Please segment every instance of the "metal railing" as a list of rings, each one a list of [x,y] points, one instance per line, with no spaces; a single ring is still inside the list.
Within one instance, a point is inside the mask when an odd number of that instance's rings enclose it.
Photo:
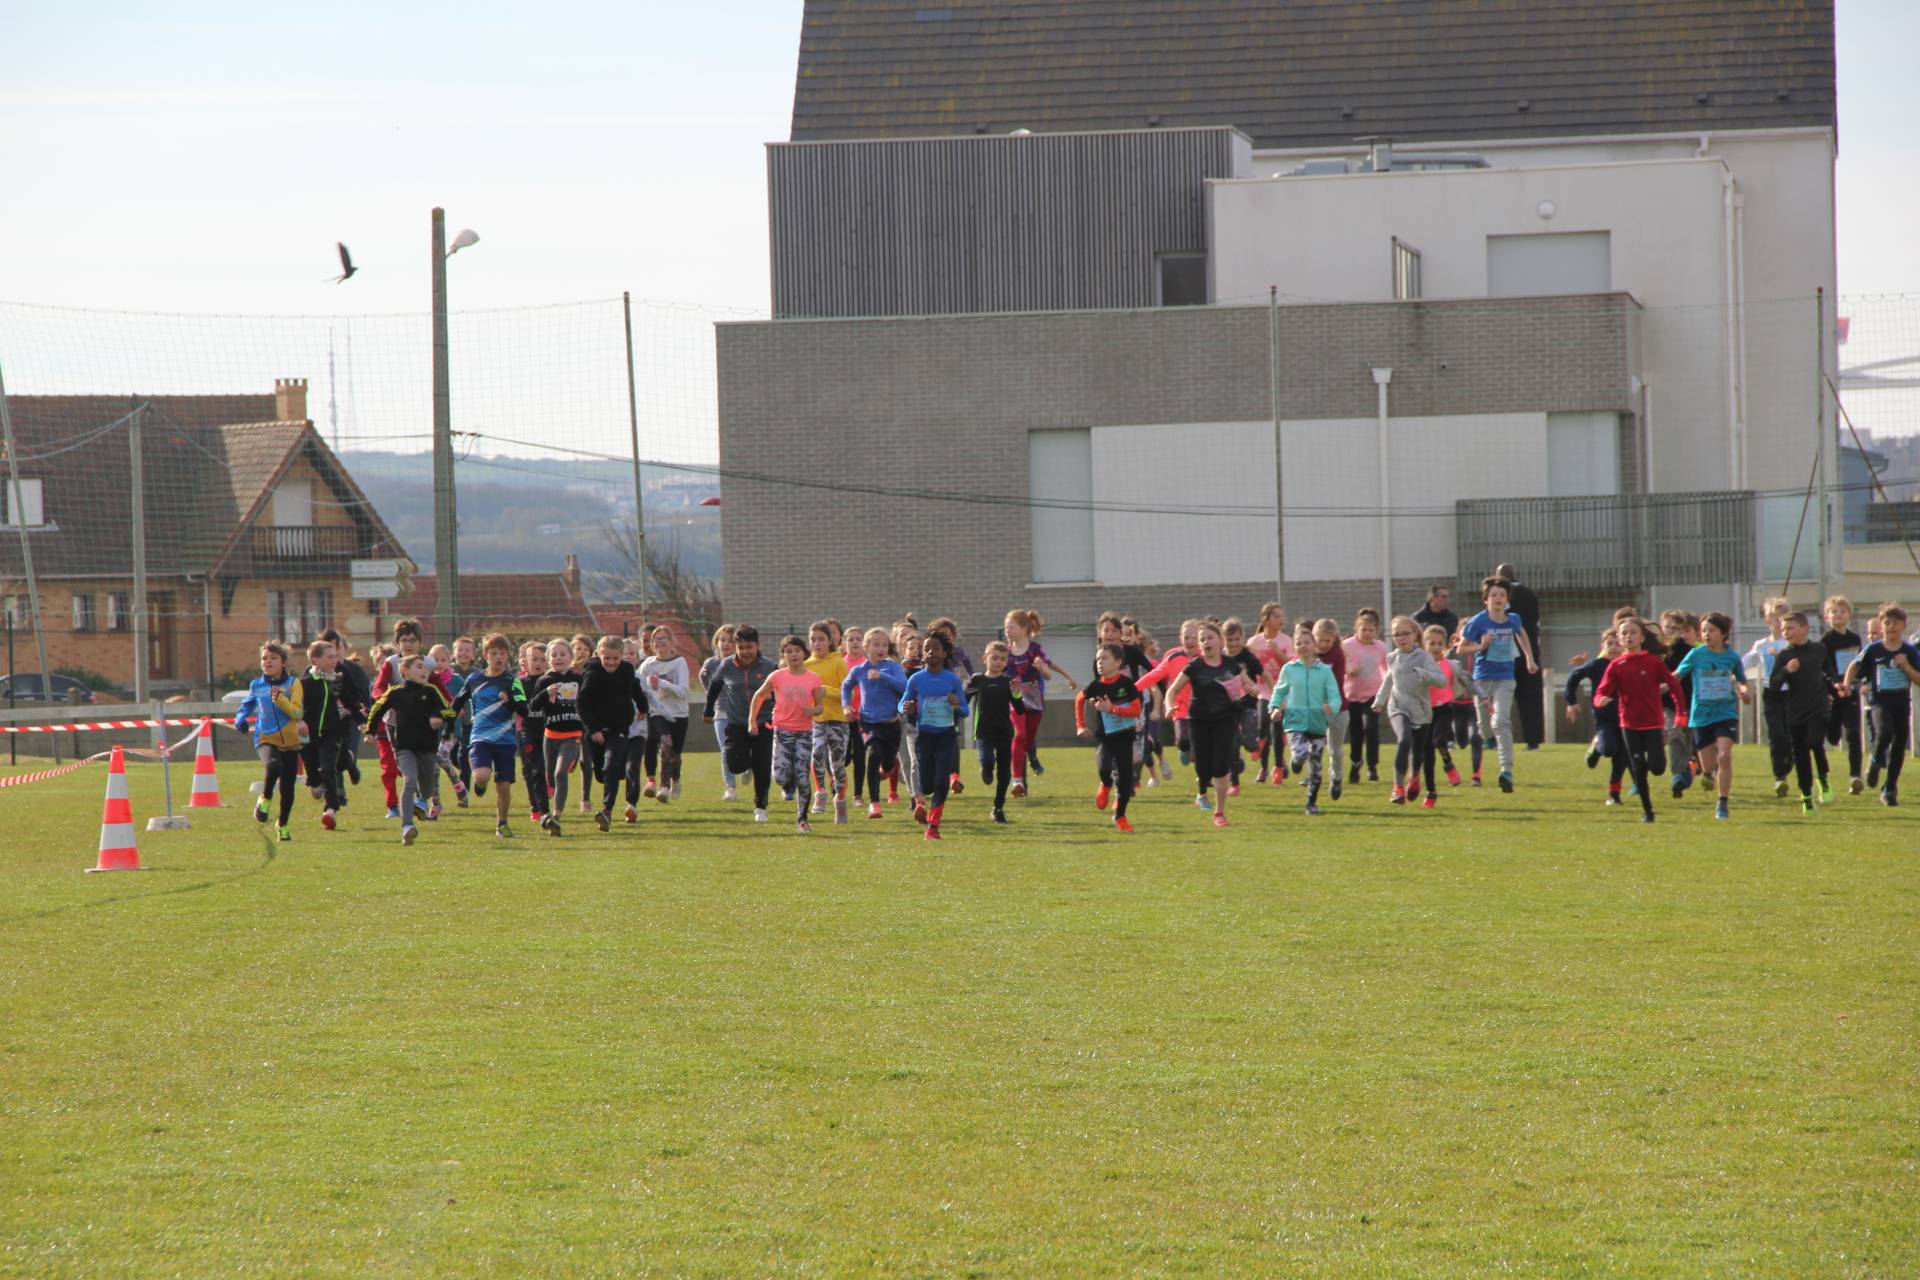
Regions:
[[[1456,538],[1460,565],[1487,565],[1507,561],[1524,561],[1528,585],[1541,590],[1610,590],[1647,585],[1754,582],[1758,575],[1757,507],[1751,490],[1562,498],[1514,498],[1456,502]]]
[[[352,558],[361,551],[362,531],[350,525],[326,526],[272,526],[256,525],[250,529],[250,549],[255,563],[329,561],[344,561]]]

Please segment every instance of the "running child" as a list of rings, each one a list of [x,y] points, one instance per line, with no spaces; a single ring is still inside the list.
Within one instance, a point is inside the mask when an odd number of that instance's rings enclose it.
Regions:
[[[1136,681],[1152,668],[1153,662],[1138,643],[1126,641],[1121,614],[1105,610],[1096,622],[1096,646],[1117,645],[1122,652],[1122,672]],[[1142,771],[1150,772],[1148,742],[1150,738],[1149,721],[1151,697],[1143,697],[1141,714],[1135,728],[1132,765],[1135,772],[1135,790],[1139,788]]]
[[[1592,770],[1603,756],[1611,763],[1606,805],[1620,805],[1621,781],[1628,768],[1624,742],[1620,729],[1617,703],[1593,706],[1594,732],[1586,758],[1587,767]],[[1579,692],[1582,684],[1590,682],[1596,690],[1609,664],[1622,653],[1614,626],[1601,634],[1598,656],[1573,668],[1565,688],[1566,714],[1569,724],[1577,719]]]
[[[602,636],[596,648],[597,664],[589,668],[578,690],[578,708],[584,733],[596,759],[603,790],[603,800],[594,818],[602,833],[610,831],[614,805],[627,774],[626,765],[631,728],[636,718],[645,719],[650,707],[635,667],[625,659],[620,637]]]
[[[520,713],[516,733],[519,761],[526,778],[530,821],[543,828],[550,809],[544,765],[545,713],[528,701]],[[548,669],[548,649],[540,642],[527,642],[520,647],[518,668],[523,694],[533,691]]]
[[[578,704],[582,676],[574,670],[575,647],[565,638],[556,637],[548,646],[548,671],[537,683],[528,704],[543,717],[543,766],[549,789],[549,808],[542,824],[552,838],[563,835],[561,821],[567,810],[567,795],[570,775],[582,765],[582,724]],[[583,779],[583,789],[591,791],[591,779]]]
[[[264,770],[263,790],[255,806],[255,819],[262,824],[269,822],[269,809],[277,786],[279,793],[278,841],[291,842],[289,823],[303,748],[306,744],[307,725],[303,717],[303,684],[288,672],[288,648],[271,640],[261,645],[259,660],[261,675],[253,679],[235,717],[235,728],[250,732]]]
[[[1306,812],[1310,817],[1321,814],[1317,802],[1322,782],[1329,726],[1342,701],[1342,692],[1331,667],[1320,660],[1320,646],[1314,628],[1304,622],[1294,631],[1294,659],[1283,666],[1270,699],[1270,717],[1283,731],[1291,751],[1291,768],[1303,776],[1307,793]],[[1334,785],[1337,789],[1340,766],[1336,757]]]
[[[918,724],[911,718],[902,718],[901,726],[900,760],[890,778],[888,803],[899,803],[898,787],[900,775],[904,767],[911,799],[916,808],[921,806],[924,798],[918,787]],[[894,632],[895,650],[907,678],[924,668],[922,639],[909,614],[906,621],[897,625]]]
[[[1030,765],[1035,776],[1045,774],[1038,760],[1036,744],[1043,717],[1046,680],[1057,676],[1077,690],[1078,682],[1069,674],[1052,663],[1038,638],[1043,630],[1043,620],[1035,610],[1015,608],[1006,615],[1003,626],[1009,651],[1009,670],[1022,692],[1022,705],[1015,719],[1015,730],[1012,795],[1018,799],[1027,793],[1026,776]]]
[[[1240,781],[1248,760],[1257,758],[1266,721],[1262,701],[1261,687],[1264,671],[1257,656],[1247,647],[1244,625],[1238,618],[1228,618],[1221,624],[1224,645],[1223,652],[1227,663],[1238,668],[1246,678],[1247,693],[1238,704],[1238,743],[1234,756],[1228,796],[1240,795]]]
[[[1229,665],[1224,659],[1224,642],[1221,627],[1209,620],[1198,624],[1199,654],[1188,662],[1167,688],[1169,698],[1177,699],[1183,690],[1190,691],[1188,706],[1189,735],[1197,780],[1202,790],[1195,803],[1204,810],[1211,809],[1215,827],[1227,827],[1226,803],[1233,761],[1237,753],[1238,705],[1251,683],[1237,665]],[[1205,790],[1210,787],[1213,793],[1210,804]]]
[[[782,666],[769,673],[751,699],[746,720],[748,735],[763,737],[762,710],[771,709],[772,753],[772,780],[797,801],[796,832],[807,835],[811,830],[813,728],[824,704],[821,677],[805,668],[809,648],[796,634],[782,639],[779,651]]]
[[[401,680],[400,665],[406,658],[420,654],[423,642],[421,624],[415,618],[401,618],[394,623],[392,631],[392,651],[382,658],[372,683],[371,694],[376,701],[387,689]],[[374,734],[383,790],[390,819],[402,817],[398,807],[397,784],[400,777],[395,754],[382,727],[375,721]],[[430,794],[423,794],[419,785],[414,789],[420,813],[427,813],[433,796],[437,794],[437,770],[430,770],[424,784]],[[451,701],[445,673],[437,670],[431,660],[422,658],[427,678],[439,688],[447,701]],[[411,822],[414,816],[408,813],[404,820]]]
[[[1733,622],[1725,613],[1712,612],[1699,622],[1704,644],[1691,648],[1684,656],[1676,673],[1683,683],[1691,682],[1688,716],[1693,742],[1705,775],[1715,779],[1718,793],[1715,818],[1723,821],[1729,817],[1733,748],[1739,736],[1739,702],[1751,702],[1743,661],[1729,646]]]
[[[1419,799],[1421,775],[1424,771],[1426,787],[1424,808],[1436,807],[1433,753],[1431,749],[1433,694],[1447,688],[1451,679],[1421,644],[1418,627],[1409,616],[1395,616],[1389,628],[1393,648],[1370,710],[1377,716],[1385,710],[1396,739],[1394,770],[1396,779],[1390,803],[1402,804]]]
[[[1019,709],[1021,694],[1007,670],[1008,649],[1004,642],[996,640],[989,643],[983,651],[984,670],[968,679],[965,692],[973,711],[973,732],[975,741],[985,761],[983,783],[996,787],[991,820],[997,824],[1006,824],[1004,806],[1010,784],[1014,717]]]
[[[964,681],[974,675],[976,669],[971,655],[962,647],[957,622],[947,617],[938,617],[928,625],[929,633],[944,635],[952,649],[952,656],[949,668]],[[956,771],[950,781],[950,794],[957,795],[963,793],[964,787],[957,759]],[[955,728],[959,738],[960,755],[963,759],[966,747],[967,720],[963,719]]]
[[[1826,730],[1828,745],[1837,745],[1845,740],[1849,769],[1849,795],[1861,795],[1864,789],[1862,774],[1862,718],[1860,700],[1842,676],[1858,658],[1864,647],[1859,635],[1852,630],[1853,607],[1847,596],[1833,595],[1823,603],[1823,612],[1828,628],[1819,641],[1827,654],[1828,675],[1833,697],[1832,710]]]
[[[1184,686],[1176,697],[1171,685],[1198,650],[1200,621],[1196,618],[1181,622],[1179,633],[1180,644],[1165,652],[1149,671],[1134,681],[1141,691],[1157,690],[1162,712],[1162,722],[1172,724],[1174,744],[1183,764],[1191,761],[1190,725],[1188,718],[1190,693]],[[1204,796],[1207,783],[1200,784],[1200,793]],[[1162,769],[1167,772],[1169,766],[1162,757]]]
[[[1096,678],[1077,693],[1074,708],[1077,735],[1096,740],[1096,765],[1100,784],[1095,797],[1095,808],[1105,811],[1115,790],[1118,794],[1112,824],[1124,834],[1134,831],[1126,815],[1134,790],[1134,745],[1144,701],[1132,677],[1124,670],[1125,654],[1120,644],[1103,644],[1096,654]],[[1085,715],[1090,707],[1099,717],[1091,730]]]
[[[880,784],[896,768],[902,735],[899,706],[908,678],[901,664],[889,657],[891,641],[887,631],[877,627],[865,632],[863,660],[851,667],[840,688],[843,706],[856,706],[865,757],[869,819],[881,819]]]
[[[1869,692],[1875,743],[1868,786],[1880,786],[1880,802],[1890,807],[1898,806],[1898,780],[1909,748],[1912,684],[1920,678],[1920,649],[1906,640],[1908,616],[1898,604],[1887,603],[1879,609],[1880,638],[1867,646],[1847,674],[1848,682],[1862,684]],[[1879,784],[1883,767],[1885,771],[1885,786]]]
[[[1348,716],[1347,737],[1351,763],[1348,779],[1349,784],[1359,784],[1363,762],[1369,782],[1377,782],[1381,723],[1373,704],[1385,674],[1389,647],[1379,639],[1380,613],[1373,608],[1363,608],[1356,614],[1354,634],[1343,642],[1342,647],[1346,661],[1343,688]]]
[[[436,754],[437,773],[445,775],[452,785],[458,807],[469,807],[459,759],[460,738],[458,717],[449,724],[449,731],[443,735]],[[444,691],[450,703],[456,700],[464,685],[464,678],[453,669],[451,648],[444,644],[434,644],[428,652],[435,669],[443,673],[446,679]],[[437,776],[434,792],[437,808]]]
[[[528,703],[523,682],[510,666],[512,650],[506,635],[493,633],[483,639],[484,668],[469,675],[452,707],[456,713],[466,713],[469,724],[468,758],[474,795],[484,799],[490,786],[495,786],[496,838],[509,839],[512,834],[508,821],[519,753],[518,720],[527,712]]]
[[[1692,696],[1691,677],[1678,674],[1686,655],[1700,643],[1700,619],[1686,610],[1669,610],[1662,613],[1659,620],[1666,647],[1664,661],[1669,671],[1675,672],[1681,686],[1683,700],[1668,708],[1665,717],[1666,749],[1672,796],[1677,801],[1693,783],[1695,755],[1688,711]]]
[[[1480,692],[1479,701],[1488,710],[1500,764],[1499,784],[1503,792],[1513,792],[1514,744],[1513,705],[1517,665],[1522,662],[1529,674],[1537,670],[1531,644],[1519,617],[1509,612],[1510,581],[1491,576],[1482,582],[1484,609],[1464,623],[1458,650],[1463,656],[1474,655],[1473,677]]]
[[[1636,618],[1622,621],[1614,628],[1623,652],[1609,664],[1593,696],[1596,708],[1617,703],[1621,734],[1627,760],[1643,810],[1642,822],[1655,821],[1651,796],[1650,775],[1666,770],[1665,722],[1661,699],[1663,689],[1676,705],[1685,707],[1680,682],[1664,665],[1664,643],[1652,624]]]
[[[735,657],[734,628],[730,623],[717,627],[712,636],[712,654],[700,667],[700,681],[703,692],[714,689],[721,666]],[[737,800],[737,778],[727,764],[726,741],[729,719],[721,714],[712,720],[716,742],[720,749],[724,801]]]
[[[908,677],[899,708],[901,716],[918,725],[918,762],[916,820],[926,824],[925,839],[940,839],[940,825],[952,775],[958,770],[958,724],[969,714],[964,686],[958,675],[949,668],[953,648],[945,636],[934,632],[925,637],[922,650],[923,669]]]
[[[851,781],[852,805],[857,807],[864,801],[866,780],[865,755],[865,739],[860,727],[857,689],[853,701],[841,699],[841,706],[848,725],[846,761]],[[857,627],[842,631],[839,644],[844,671],[849,672],[865,659],[865,630]],[[837,688],[845,688],[845,675]]]
[[[1792,750],[1794,766],[1801,793],[1803,815],[1812,816],[1816,813],[1813,783],[1817,774],[1819,803],[1831,804],[1834,800],[1824,748],[1826,728],[1831,713],[1827,658],[1824,648],[1809,636],[1809,620],[1803,611],[1788,612],[1784,621],[1784,637],[1788,646],[1777,655],[1767,687],[1778,694]]]
[[[710,723],[722,715],[728,720],[726,743],[727,766],[738,776],[750,777],[754,790],[754,822],[767,822],[774,743],[772,733],[758,731],[771,728],[772,703],[762,703],[757,719],[749,717],[749,710],[766,679],[776,670],[776,663],[761,653],[758,628],[744,624],[734,627],[734,657],[717,668],[714,682],[708,685],[702,719]]]
[[[339,650],[327,640],[317,640],[307,648],[309,664],[302,680],[301,703],[307,727],[306,741],[302,751],[311,793],[325,805],[319,820],[324,829],[336,830],[338,810],[347,804],[339,765],[350,726],[356,725],[365,717],[366,707],[358,698],[354,684],[344,677]]]
[[[368,732],[378,725],[386,726],[397,769],[404,781],[400,809],[402,817],[401,843],[410,847],[419,834],[415,822],[421,790],[435,773],[439,740],[453,710],[440,687],[429,679],[426,657],[417,653],[400,655],[399,680],[386,688],[376,699],[369,713]]]
[[[832,620],[821,620],[810,626],[807,641],[810,652],[804,667],[821,681],[822,707],[811,726],[811,773],[819,778],[821,789],[814,794],[813,813],[823,813],[829,793],[833,801],[835,826],[848,824],[847,772],[848,722],[840,691],[847,673],[846,659],[837,648]]]
[[[651,639],[651,651],[637,667],[646,694],[648,731],[642,761],[646,780],[642,793],[664,804],[680,796],[684,752],[690,717],[689,702],[691,675],[688,661],[678,654],[673,632],[666,626],[655,627]]]
[[[1269,699],[1280,671],[1293,655],[1293,645],[1288,635],[1286,614],[1283,606],[1276,600],[1263,603],[1257,618],[1256,631],[1247,639],[1247,647],[1261,664],[1262,674],[1258,695],[1261,702]],[[1259,751],[1259,769],[1255,783],[1284,783],[1286,775],[1284,742],[1275,744],[1280,731],[1263,714],[1261,718],[1263,730]]]
[[[1326,758],[1330,775],[1329,799],[1337,801],[1341,798],[1344,773],[1342,765],[1343,750],[1349,730],[1349,715],[1343,693],[1327,726]],[[1331,618],[1321,618],[1313,624],[1313,636],[1320,664],[1327,666],[1343,692],[1346,685],[1347,658],[1338,625]]]
[[[1775,691],[1772,678],[1778,656],[1788,645],[1785,635],[1785,620],[1792,607],[1786,597],[1771,597],[1762,602],[1762,615],[1769,633],[1757,640],[1746,655],[1748,666],[1754,670],[1762,689],[1762,715],[1767,735],[1776,796],[1785,797],[1788,793],[1787,775],[1794,768],[1794,756],[1789,728],[1785,716],[1785,695]]]

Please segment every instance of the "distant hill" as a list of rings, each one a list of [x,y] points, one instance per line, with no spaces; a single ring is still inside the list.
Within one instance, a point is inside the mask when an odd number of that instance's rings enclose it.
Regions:
[[[587,576],[622,569],[608,530],[631,527],[634,511],[631,464],[604,461],[536,459],[494,455],[467,457],[456,462],[461,570],[475,572],[556,572],[568,553],[576,554]],[[701,499],[719,493],[716,476],[642,463],[647,535],[655,546],[676,545],[683,566],[690,572],[717,582],[721,573],[720,508],[699,506]],[[348,449],[340,454],[342,461],[423,572],[434,571],[432,455]]]

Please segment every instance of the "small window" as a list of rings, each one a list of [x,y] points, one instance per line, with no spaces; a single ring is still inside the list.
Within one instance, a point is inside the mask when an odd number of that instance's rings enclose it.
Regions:
[[[4,620],[7,625],[14,628],[21,628],[30,624],[24,598],[16,595],[9,595],[4,598]]]
[[[1202,253],[1162,253],[1157,257],[1157,279],[1158,303],[1162,306],[1180,306],[1203,305],[1207,302],[1206,255]]]
[[[17,494],[11,481],[0,486],[0,526],[12,528],[25,527],[32,528],[44,526],[43,480],[22,478],[18,483]]]
[[[109,592],[107,596],[107,629],[111,632],[125,632],[130,630],[131,623],[129,603],[130,599],[129,594],[124,592]]]
[[[1095,577],[1091,439],[1088,429],[1034,431],[1030,435],[1030,484],[1033,581],[1038,583],[1091,582]]]
[[[331,592],[327,590],[269,590],[267,594],[269,637],[286,644],[303,648],[331,623]]]
[[[1421,255],[1419,251],[1397,237],[1392,237],[1392,270],[1393,296],[1395,300],[1413,300],[1421,297]]]
[[[71,599],[72,631],[77,632],[91,632],[96,629],[95,606],[94,597],[90,594],[74,594]]]

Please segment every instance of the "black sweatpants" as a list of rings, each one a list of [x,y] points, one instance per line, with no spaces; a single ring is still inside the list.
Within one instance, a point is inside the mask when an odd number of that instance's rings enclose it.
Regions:
[[[1116,794],[1115,817],[1125,817],[1134,791],[1134,775],[1133,752],[1136,732],[1131,730],[1103,732],[1097,740],[1096,759],[1098,775],[1102,784],[1113,788]]]
[[[1665,729],[1621,729],[1619,731],[1626,768],[1630,769],[1644,813],[1652,813],[1650,775],[1664,773],[1666,764]]]
[[[976,746],[981,755],[985,768],[991,773],[995,790],[994,808],[1003,810],[1010,782],[1012,744],[1011,737],[1003,737],[976,735]]]
[[[1371,770],[1377,770],[1380,744],[1380,713],[1374,709],[1371,699],[1346,702],[1349,719],[1347,739],[1351,764],[1357,766],[1363,763]]]
[[[627,773],[626,766],[630,739],[624,732],[603,732],[603,742],[591,745],[589,754],[593,757],[596,767],[595,771],[603,786],[602,810],[612,811]]]
[[[882,795],[882,783],[896,767],[901,743],[902,725],[899,720],[875,723],[863,723],[858,727],[863,740],[867,782],[867,798],[870,803],[878,803]]]
[[[342,725],[323,736],[311,740],[301,752],[305,762],[309,785],[322,788],[324,808],[337,810],[345,804],[340,765],[343,744],[347,736],[347,727]]]
[[[549,810],[548,793],[541,740],[520,737],[517,744],[521,769],[526,785],[530,809],[534,814],[545,815]]]
[[[1431,740],[1432,724],[1415,725],[1396,718],[1394,726],[1397,734],[1394,769],[1396,785],[1416,789],[1420,784],[1420,775],[1424,769],[1426,787],[1431,791],[1434,783]]]
[[[1831,713],[1826,727],[1827,741],[1830,745],[1837,745],[1845,739],[1850,777],[1861,777],[1863,749],[1861,716],[1858,696],[1833,698]]]
[[[1890,790],[1897,790],[1897,783],[1909,748],[1910,730],[1910,705],[1907,697],[1903,696],[1897,701],[1875,701],[1870,708],[1875,733],[1874,761],[1885,768],[1884,786]]]
[[[935,814],[934,821],[938,821],[938,812],[947,800],[952,780],[959,768],[959,737],[956,729],[935,729],[924,726],[919,729],[916,752],[919,793],[927,798]]]
[[[1825,725],[1822,719],[1812,719],[1789,726],[1789,741],[1793,765],[1802,797],[1806,798],[1812,796],[1815,777],[1824,785],[1828,776],[1828,765],[1824,748]]]
[[[729,722],[726,729],[726,763],[729,770],[740,776],[750,775],[753,783],[755,809],[768,808],[773,752],[773,732],[770,726],[762,724],[760,733],[749,734],[745,723]]]
[[[279,825],[284,826],[289,822],[302,754],[301,749],[284,750],[262,742],[257,749],[265,769],[262,797],[272,798],[277,784],[279,788]]]
[[[1762,710],[1767,730],[1773,777],[1783,781],[1794,766],[1794,752],[1791,733],[1786,722],[1784,697],[1769,690],[1762,690]]]
[[[847,766],[850,777],[853,803],[861,802],[865,789],[865,764],[867,756],[867,744],[860,724],[856,721],[849,725],[847,749]]]

